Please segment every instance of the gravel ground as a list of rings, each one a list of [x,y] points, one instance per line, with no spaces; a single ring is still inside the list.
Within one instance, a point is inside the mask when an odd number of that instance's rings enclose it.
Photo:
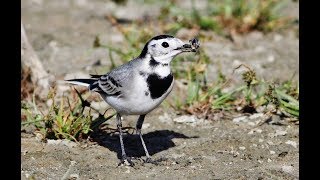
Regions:
[[[180,179],[299,179],[299,126],[275,115],[270,122],[257,126],[262,117],[259,113],[249,116],[243,114],[230,119],[220,118],[213,120],[198,119],[192,116],[178,115],[171,109],[161,106],[147,116],[143,128],[144,138],[153,159],[159,161],[157,165],[143,162],[144,152],[137,136],[129,134],[125,136],[125,144],[128,155],[134,157],[135,167],[118,166],[119,158],[119,145],[117,133],[107,130],[95,133],[89,140],[77,144],[64,140],[49,140],[45,143],[38,140],[38,136],[28,133],[22,133],[21,142],[21,179],[69,179]],[[25,25],[26,32],[45,68],[59,80],[72,76],[80,77],[92,72],[96,63],[99,59],[102,67],[110,65],[107,49],[92,49],[92,44],[95,36],[100,35],[101,41],[120,47],[124,40],[121,34],[103,17],[110,12],[121,18],[137,19],[143,16],[152,16],[159,13],[159,8],[153,4],[142,5],[131,0],[127,5],[119,6],[113,3],[95,0],[69,0],[61,1],[34,0],[21,2],[22,20]],[[252,32],[247,35],[236,37],[235,42],[219,37],[212,33],[213,39],[201,44],[212,60],[209,66],[208,80],[215,80],[219,67],[227,76],[231,75],[232,69],[242,63],[249,65],[254,68],[258,76],[268,79],[275,79],[286,80],[294,74],[294,79],[299,81],[299,39],[295,29],[277,33],[263,34],[259,32]],[[285,13],[298,18],[299,7],[297,3],[292,3]],[[129,115],[123,125],[134,127],[137,117]],[[205,1],[201,1],[196,7],[200,9],[205,7]],[[113,118],[110,122],[110,127],[115,128],[115,122]],[[179,3],[185,7],[190,7],[189,3]]]
[[[135,167],[117,166],[119,162],[119,144],[118,135],[112,131],[103,131],[92,137],[90,141],[76,143],[65,140],[50,140],[46,143],[40,142],[37,138],[23,133],[21,154],[22,158],[21,175],[22,179],[30,177],[49,179],[58,179],[75,176],[81,179],[172,179],[293,179],[298,179],[299,175],[299,131],[295,124],[283,125],[264,124],[257,127],[253,126],[259,121],[259,114],[249,117],[244,116],[230,120],[207,121],[188,116],[176,116],[159,110],[148,116],[142,130],[148,148],[153,160],[159,161],[157,165],[143,162],[144,152],[138,136],[130,134],[126,135],[124,141],[128,156],[134,157]],[[131,116],[123,125],[134,127],[135,119]],[[115,128],[114,120],[111,120],[109,127]]]

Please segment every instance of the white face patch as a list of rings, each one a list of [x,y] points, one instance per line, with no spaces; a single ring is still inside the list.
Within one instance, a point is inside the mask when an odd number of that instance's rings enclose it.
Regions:
[[[169,61],[177,55],[183,51],[179,50],[175,50],[178,48],[183,46],[184,44],[182,41],[176,38],[164,38],[166,39],[152,40],[149,44],[148,51],[150,55],[158,61],[160,62]]]

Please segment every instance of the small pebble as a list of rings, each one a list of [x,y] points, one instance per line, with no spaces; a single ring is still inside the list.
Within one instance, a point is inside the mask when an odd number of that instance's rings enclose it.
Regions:
[[[283,136],[287,134],[287,131],[280,130],[276,130],[275,134],[273,135],[276,136]]]
[[[257,124],[254,122],[248,122],[247,124],[251,126],[255,126]]]
[[[271,141],[267,141],[268,145],[273,145],[275,144]]]
[[[275,151],[272,151],[271,149],[270,154],[275,154]]]
[[[289,140],[284,143],[286,144],[291,145],[295,148],[297,148],[297,143],[294,141]]]
[[[248,117],[246,116],[242,116],[240,117],[234,118],[232,121],[236,123],[243,122],[247,122],[248,121]]]
[[[129,168],[124,172],[126,173],[130,173],[131,172]]]
[[[292,166],[289,166],[285,165],[283,166],[282,167],[282,171],[287,172],[285,173],[290,173],[294,170]]]
[[[70,174],[70,179],[79,179],[79,175],[77,174]]]
[[[249,134],[253,134],[254,132],[261,133],[262,133],[262,130],[260,129],[252,129],[252,130],[247,133]]]
[[[197,121],[196,117],[194,116],[183,115],[183,116],[178,117],[173,119],[174,122],[181,123],[193,123]]]
[[[254,120],[252,119],[257,119],[262,117],[265,115],[262,113],[256,113],[254,114],[250,116],[249,115],[249,119]]]
[[[150,123],[145,123],[142,125],[142,129],[146,129],[150,127],[151,126]]]
[[[267,61],[271,63],[275,61],[275,57],[273,55],[269,55],[267,59]]]

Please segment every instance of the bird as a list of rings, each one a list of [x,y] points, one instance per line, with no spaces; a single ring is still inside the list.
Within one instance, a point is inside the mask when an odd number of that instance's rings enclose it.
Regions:
[[[70,79],[65,81],[71,84],[86,86],[91,91],[99,93],[103,100],[113,108],[116,112],[116,119],[117,129],[119,132],[119,136],[121,151],[121,160],[119,164],[128,164],[131,166],[135,165],[126,154],[123,141],[122,124],[122,117],[130,115],[139,115],[136,125],[136,131],[139,136],[146,155],[146,162],[153,162],[148,151],[142,135],[141,128],[147,114],[159,106],[172,90],[174,82],[174,78],[171,69],[170,64],[174,57],[185,52],[197,52],[200,45],[198,38],[194,38],[185,44],[182,40],[171,35],[162,34],[154,37],[147,41],[139,56],[118,67],[103,75],[91,75],[91,78],[85,79]]]

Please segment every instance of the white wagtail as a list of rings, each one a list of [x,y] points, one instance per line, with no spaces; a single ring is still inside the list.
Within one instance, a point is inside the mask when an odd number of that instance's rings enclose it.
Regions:
[[[195,52],[199,47],[199,41],[196,39],[190,40],[188,44],[179,39],[169,35],[158,35],[149,40],[144,47],[140,55],[127,63],[122,65],[103,75],[91,75],[91,79],[72,79],[66,81],[72,84],[87,86],[90,91],[98,92],[107,103],[116,110],[117,128],[118,128],[122,155],[122,158],[120,164],[123,164],[126,160],[132,167],[133,163],[126,155],[122,135],[122,130],[121,115],[139,115],[136,126],[136,130],[139,135],[147,158],[146,161],[151,163],[151,158],[144,142],[141,131],[142,126],[145,116],[154,109],[160,105],[162,101],[166,98],[173,88],[174,80],[173,76],[171,72],[170,63],[174,57],[183,52]]]

